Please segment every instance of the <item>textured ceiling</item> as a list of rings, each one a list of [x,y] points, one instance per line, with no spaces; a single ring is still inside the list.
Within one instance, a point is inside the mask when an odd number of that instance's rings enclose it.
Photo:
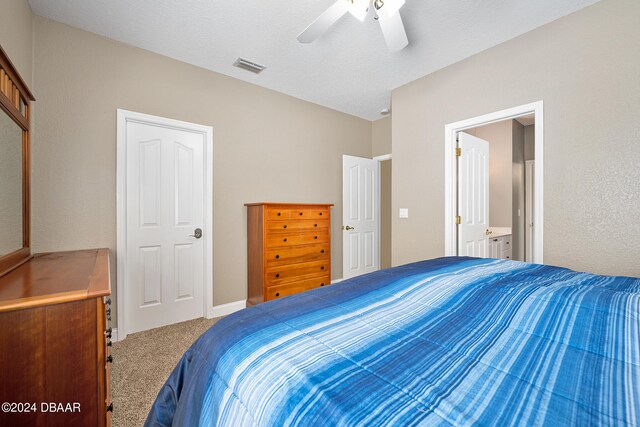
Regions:
[[[342,18],[326,33],[312,44],[300,44],[295,37],[336,0],[29,0],[33,13],[116,40],[344,112],[370,120],[380,119],[380,110],[389,106],[392,89],[505,41],[594,3],[599,0],[407,0],[401,11],[410,45],[398,53],[388,53],[379,25],[371,13],[363,23],[348,14]],[[238,56],[267,66],[266,70],[257,75],[231,66]]]

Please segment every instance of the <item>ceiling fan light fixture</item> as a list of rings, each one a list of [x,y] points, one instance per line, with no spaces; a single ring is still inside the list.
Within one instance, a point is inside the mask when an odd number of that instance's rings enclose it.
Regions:
[[[405,0],[336,0],[336,2],[327,9],[302,32],[298,35],[297,40],[302,43],[310,43],[317,39],[347,13],[351,13],[355,17],[361,21],[365,19],[368,13],[370,5],[377,11],[375,17],[378,21],[382,30],[384,38],[390,52],[396,52],[402,49],[408,45],[408,41],[400,13],[398,11],[405,2]]]

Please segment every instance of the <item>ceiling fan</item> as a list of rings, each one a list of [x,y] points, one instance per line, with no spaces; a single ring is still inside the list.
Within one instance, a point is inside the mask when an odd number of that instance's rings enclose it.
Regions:
[[[300,43],[310,43],[319,37],[344,15],[348,12],[361,21],[365,19],[371,6],[374,8],[376,14],[375,18],[380,24],[388,49],[393,52],[401,50],[409,44],[399,10],[404,4],[406,0],[338,0],[324,12],[303,31],[297,38]]]

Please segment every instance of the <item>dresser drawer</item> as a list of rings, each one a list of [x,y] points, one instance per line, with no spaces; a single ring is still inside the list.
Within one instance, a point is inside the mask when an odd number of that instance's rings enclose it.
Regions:
[[[265,226],[267,233],[285,233],[300,232],[300,225],[302,221],[296,220],[271,220],[266,222]]]
[[[311,208],[307,210],[306,214],[305,219],[323,219],[328,220],[330,215],[330,211],[329,209],[319,208]]]
[[[322,276],[326,275],[330,270],[330,262],[329,258],[324,260],[297,264],[276,266],[267,268],[266,271],[265,283],[269,286],[277,284]]]
[[[322,244],[302,246],[275,248],[271,248],[266,251],[266,255],[267,267],[278,265],[296,263],[324,259],[329,258],[330,245],[327,243]]]
[[[324,228],[314,231],[305,231],[304,233],[290,234],[281,234],[268,236],[266,239],[266,245],[268,248],[277,247],[284,247],[317,243],[325,243],[329,241],[329,234],[328,229]]]
[[[277,220],[287,220],[291,219],[295,220],[302,219],[307,219],[310,215],[310,210],[303,208],[279,208],[271,207],[266,210],[266,218],[268,221]],[[318,217],[322,217],[322,215],[317,215]]]
[[[321,287],[326,286],[330,284],[330,279],[329,274],[325,275],[325,276],[293,282],[285,284],[273,286],[268,286],[266,291],[265,300],[271,300],[294,294]]]
[[[324,229],[328,229],[331,223],[327,220],[319,220],[315,219],[311,220],[300,221],[299,227],[302,232],[308,232],[306,231],[312,232],[315,230]]]
[[[296,209],[285,209],[274,211],[270,214],[268,210],[267,218],[268,220],[289,219],[309,220],[318,219],[329,219],[329,209],[319,208],[298,208]]]
[[[275,220],[287,220],[291,218],[291,209],[289,209],[267,208],[265,216],[268,221]]]

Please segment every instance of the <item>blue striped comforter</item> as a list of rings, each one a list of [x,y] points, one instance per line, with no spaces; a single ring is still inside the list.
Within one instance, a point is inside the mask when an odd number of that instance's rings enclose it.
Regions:
[[[381,271],[237,312],[219,321],[187,351],[160,392],[145,425],[305,426],[518,425],[638,425],[640,421],[640,278],[598,276],[556,267],[501,260],[450,257],[426,261]]]

